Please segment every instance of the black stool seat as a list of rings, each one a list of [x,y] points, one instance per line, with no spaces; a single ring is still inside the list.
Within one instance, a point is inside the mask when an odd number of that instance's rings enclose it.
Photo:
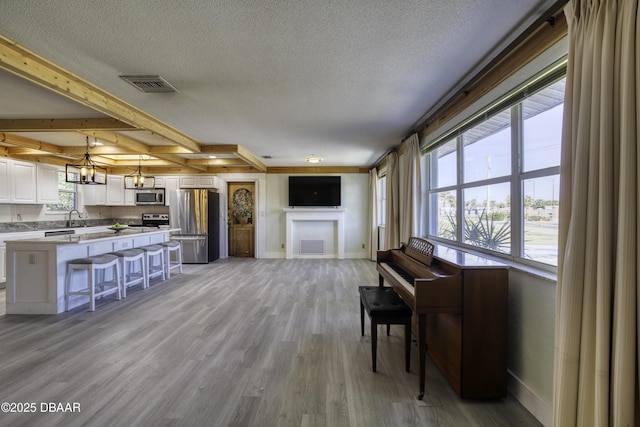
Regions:
[[[372,348],[372,370],[376,373],[377,337],[377,325],[382,324],[387,324],[387,335],[389,335],[390,324],[402,324],[405,328],[405,351],[406,371],[409,372],[410,368],[411,316],[412,318],[412,310],[391,287],[369,286],[359,286],[360,297],[361,319],[361,333],[364,337],[364,312],[366,311],[370,318],[371,324]]]
[[[412,311],[394,290],[390,287],[368,286],[360,286],[359,290],[364,307],[370,317],[382,316],[393,317],[403,317],[412,315]]]

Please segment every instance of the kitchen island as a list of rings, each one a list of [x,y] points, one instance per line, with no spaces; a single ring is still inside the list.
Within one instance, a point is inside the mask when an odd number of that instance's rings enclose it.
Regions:
[[[65,311],[65,286],[67,267],[67,262],[74,259],[103,254],[126,249],[161,243],[168,240],[169,233],[179,231],[178,229],[158,229],[138,228],[119,231],[108,231],[92,233],[63,235],[10,241],[6,242],[7,277],[6,290],[6,314],[57,314]],[[87,297],[76,296],[70,299],[70,308],[87,303]]]

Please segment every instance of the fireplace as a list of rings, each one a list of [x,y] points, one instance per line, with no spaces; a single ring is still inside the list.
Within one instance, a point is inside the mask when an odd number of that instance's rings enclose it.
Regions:
[[[344,214],[345,210],[340,208],[296,208],[292,209],[284,209],[286,220],[286,259],[319,257],[320,255],[307,253],[303,250],[294,252],[294,247],[301,247],[294,241],[296,234],[296,230],[301,224],[301,222],[307,223],[312,222],[323,223],[332,222],[333,226],[331,230],[323,236],[317,236],[314,240],[330,241],[335,241],[335,249],[333,254],[322,254],[322,257],[328,257],[344,259]]]

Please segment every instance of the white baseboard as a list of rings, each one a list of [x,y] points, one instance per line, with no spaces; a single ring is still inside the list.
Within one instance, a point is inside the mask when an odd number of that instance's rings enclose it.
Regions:
[[[551,426],[553,416],[552,405],[543,400],[524,383],[510,371],[508,373],[508,388],[510,393],[533,415],[546,427]]]
[[[265,258],[270,259],[282,259],[286,258],[286,253],[284,252],[266,252],[264,255]]]
[[[364,252],[355,252],[351,253],[345,253],[345,259],[368,259],[368,254]]]
[[[285,252],[265,252],[264,258],[273,259],[283,259],[287,256]],[[345,253],[345,259],[367,259],[368,257],[367,253],[357,252],[353,253]],[[297,258],[314,259],[319,259],[323,258],[328,259],[335,258],[335,255],[305,255]]]

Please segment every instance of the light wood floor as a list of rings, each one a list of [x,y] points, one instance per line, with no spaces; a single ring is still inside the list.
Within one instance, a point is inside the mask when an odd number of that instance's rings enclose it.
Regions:
[[[513,397],[496,401],[460,400],[429,360],[425,401],[417,401],[417,349],[413,346],[411,373],[404,373],[402,327],[396,325],[388,338],[380,326],[377,374],[371,371],[368,318],[365,337],[360,337],[358,285],[377,284],[376,264],[365,260],[264,260],[231,258],[206,265],[185,265],[184,273],[164,282],[157,282],[144,292],[133,287],[124,301],[100,300],[94,313],[87,312],[88,305],[58,316],[4,315],[5,291],[0,290],[0,402],[35,403],[40,412],[42,402],[81,404],[79,413],[0,414],[0,426],[349,426],[536,426],[540,425]]]

